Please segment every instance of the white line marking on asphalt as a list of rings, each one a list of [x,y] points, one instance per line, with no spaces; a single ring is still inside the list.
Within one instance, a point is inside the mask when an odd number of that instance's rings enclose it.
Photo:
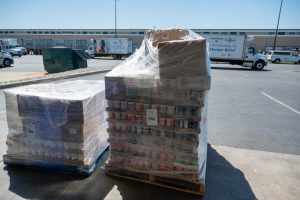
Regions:
[[[252,78],[250,75],[242,73],[242,72],[237,71],[238,74],[239,72],[239,74],[248,78]]]
[[[299,115],[300,115],[300,111],[297,110],[289,106],[278,100],[267,94],[263,92],[261,92],[263,95],[278,103],[292,111]]]

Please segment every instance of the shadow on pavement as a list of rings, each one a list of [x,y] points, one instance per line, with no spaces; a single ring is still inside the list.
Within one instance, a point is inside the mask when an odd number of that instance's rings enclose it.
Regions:
[[[95,57],[91,59],[98,60],[115,60],[111,57]],[[124,60],[125,60],[125,58],[121,58],[123,59],[118,59],[115,61],[121,60],[119,61]]]
[[[208,144],[208,155],[206,177],[206,195],[204,199],[209,199],[236,200],[240,199],[247,200],[253,200],[257,199],[243,173],[243,172],[231,165],[231,163],[229,162],[214,149]]]
[[[114,185],[114,181],[105,175],[103,169],[97,169],[94,174],[89,177],[83,177],[75,175],[65,174],[59,174],[37,170],[28,169],[16,167],[7,167],[3,168],[7,171],[10,178],[10,183],[9,190],[20,196],[25,199],[45,199],[50,200],[54,199],[73,200],[78,199],[82,200],[87,199],[104,199],[105,197],[110,191]]]
[[[207,171],[206,194],[202,197],[159,187],[147,184],[136,182],[114,177],[106,176],[103,169],[99,168],[89,177],[79,177],[74,175],[60,174],[54,174],[42,171],[33,170],[14,167],[4,167],[7,172],[10,179],[10,183],[9,190],[26,199],[62,199],[66,200],[71,199],[105,199],[112,199],[137,200],[144,199],[183,200],[195,199],[210,200],[210,199],[217,200],[236,200],[234,199],[253,200],[256,198],[242,172],[231,165],[225,158],[220,155],[209,145],[208,148],[208,160]]]
[[[110,57],[95,57],[93,58],[90,59],[97,60],[114,60]]]
[[[273,71],[268,69],[258,70],[254,70],[250,68],[244,67],[213,67],[212,65],[211,69],[222,70],[231,70],[246,71],[252,71],[256,72],[255,71],[260,72],[264,72]]]
[[[5,68],[9,68],[14,67],[14,65],[8,66],[4,66],[0,65],[0,69]]]

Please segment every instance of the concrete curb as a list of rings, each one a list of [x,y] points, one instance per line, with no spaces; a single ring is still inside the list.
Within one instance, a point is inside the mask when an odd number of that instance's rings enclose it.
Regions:
[[[4,89],[14,87],[31,84],[46,82],[63,79],[70,78],[74,78],[82,76],[86,76],[101,73],[108,72],[112,70],[113,69],[101,69],[101,70],[81,71],[73,73],[72,72],[74,71],[61,72],[64,73],[71,73],[69,74],[62,74],[60,73],[47,75],[43,77],[35,77],[30,79],[18,80],[10,82],[0,83],[0,89]]]

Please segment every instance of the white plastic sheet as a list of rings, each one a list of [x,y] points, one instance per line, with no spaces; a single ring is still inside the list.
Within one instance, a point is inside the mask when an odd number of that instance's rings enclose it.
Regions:
[[[12,159],[22,160],[27,163],[41,161],[70,164],[77,166],[89,166],[95,161],[108,145],[107,140],[108,135],[106,131],[107,127],[106,116],[106,104],[104,88],[104,81],[87,81],[79,80],[59,83],[53,83],[32,85],[14,88],[5,90],[7,120],[8,124],[7,149],[7,155]]]
[[[207,53],[207,47],[205,39],[189,30],[181,29],[167,29],[165,30],[152,30],[147,32],[140,48],[128,59],[106,75],[105,79],[106,91],[106,97],[108,101],[109,140],[111,147],[110,166],[121,169],[186,180],[192,182],[205,181],[207,143],[207,112],[208,92],[210,88],[210,65]]]

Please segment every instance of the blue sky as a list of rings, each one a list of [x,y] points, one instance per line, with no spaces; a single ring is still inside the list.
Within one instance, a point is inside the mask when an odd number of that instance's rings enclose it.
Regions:
[[[118,28],[157,28],[177,27],[186,28],[207,28],[211,29],[234,28],[276,28],[278,13],[280,4],[280,0],[117,0]],[[0,28],[85,28],[114,28],[114,0],[0,0]],[[300,28],[300,0],[284,0],[279,28]]]

